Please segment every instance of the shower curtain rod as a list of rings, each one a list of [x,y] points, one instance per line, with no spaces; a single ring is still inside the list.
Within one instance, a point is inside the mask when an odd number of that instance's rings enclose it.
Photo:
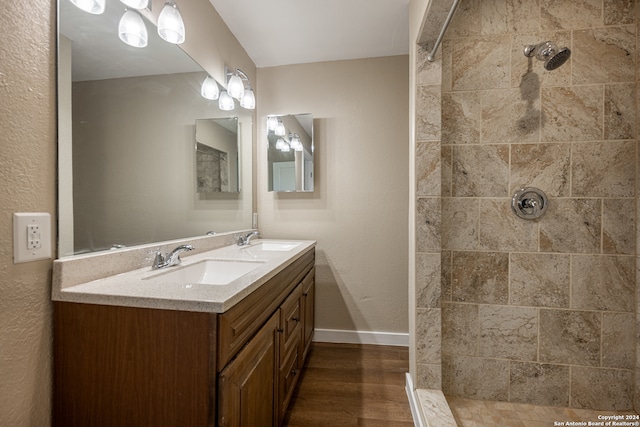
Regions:
[[[447,16],[443,26],[439,35],[431,52],[427,56],[427,61],[431,62],[435,61],[435,55],[439,46],[441,43],[445,33],[456,10],[460,1],[461,0],[454,0],[453,4]]]

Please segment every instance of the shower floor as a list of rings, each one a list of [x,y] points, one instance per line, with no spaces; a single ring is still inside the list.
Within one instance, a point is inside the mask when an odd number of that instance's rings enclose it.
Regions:
[[[599,411],[569,408],[533,405],[529,404],[477,400],[447,396],[447,401],[459,427],[535,427],[566,426],[568,421],[581,421],[585,423],[603,421],[597,416],[610,415],[635,415],[633,411]],[[632,418],[631,422],[636,422],[640,420]]]

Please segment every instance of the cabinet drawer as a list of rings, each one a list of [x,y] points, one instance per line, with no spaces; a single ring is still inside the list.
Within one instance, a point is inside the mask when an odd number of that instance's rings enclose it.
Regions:
[[[217,370],[220,371],[246,343],[251,337],[278,308],[288,295],[313,267],[315,260],[315,250],[310,250],[237,304],[226,312],[218,315],[217,353]]]
[[[302,286],[298,285],[295,289],[283,303],[280,309],[280,327],[279,331],[281,334],[281,343],[280,347],[281,355],[284,356],[289,350],[293,346],[299,345],[301,337],[301,319],[302,313],[300,304],[302,292]]]
[[[293,347],[286,355],[279,369],[278,388],[278,424],[281,423],[294,392],[300,372],[299,367],[300,361],[299,363],[300,354],[297,347]]]

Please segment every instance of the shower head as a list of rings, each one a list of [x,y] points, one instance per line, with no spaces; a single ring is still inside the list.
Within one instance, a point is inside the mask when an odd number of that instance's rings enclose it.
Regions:
[[[544,68],[549,71],[554,70],[564,64],[571,55],[571,50],[565,47],[559,49],[556,44],[550,41],[546,41],[536,45],[529,45],[525,47],[524,52],[525,56],[530,57],[534,56],[539,60],[544,61]]]

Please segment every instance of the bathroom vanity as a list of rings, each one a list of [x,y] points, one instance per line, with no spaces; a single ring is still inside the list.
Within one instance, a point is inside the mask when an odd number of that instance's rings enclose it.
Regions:
[[[166,274],[145,268],[54,290],[54,379],[53,426],[278,426],[283,419],[310,347],[314,327],[315,259],[315,242],[304,241],[292,249],[278,251],[232,247],[201,253],[184,259],[182,266],[168,269]],[[255,269],[226,285],[175,283],[175,272],[213,259],[230,261],[233,254],[239,256],[236,262],[255,262],[259,264]],[[60,285],[61,280],[54,280],[54,287]],[[136,282],[141,289],[130,289]]]

